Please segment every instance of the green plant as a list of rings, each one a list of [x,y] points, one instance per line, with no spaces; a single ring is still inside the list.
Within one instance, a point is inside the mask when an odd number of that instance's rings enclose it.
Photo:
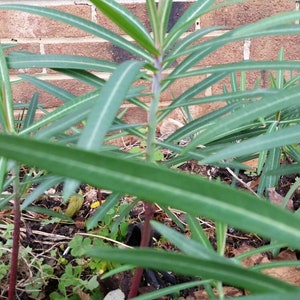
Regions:
[[[46,263],[43,255],[34,255],[32,250],[28,245],[27,247],[21,246],[19,250],[20,255],[18,261],[19,274],[23,274],[23,280],[16,285],[20,293],[25,293],[33,298],[37,298],[43,294],[43,289],[51,277],[53,279],[53,270],[51,266]],[[4,293],[7,289],[7,284],[9,275],[10,267],[10,256],[13,243],[13,228],[12,224],[6,224],[5,226],[1,226],[1,235],[5,242],[0,242],[1,273],[0,274],[1,297],[5,297]]]
[[[213,6],[214,0],[197,1],[185,12],[167,34],[167,27],[172,1],[159,1],[158,7],[153,0],[146,1],[153,35],[148,32],[136,17],[115,1],[105,1],[92,0],[94,4],[129,36],[134,42],[129,41],[93,23],[63,12],[32,6],[6,4],[0,5],[0,9],[15,9],[48,17],[65,22],[94,34],[135,55],[140,61],[125,62],[118,66],[110,62],[73,56],[59,55],[39,55],[15,52],[5,58],[0,54],[1,62],[2,99],[1,118],[4,133],[0,135],[0,154],[3,155],[0,181],[4,182],[7,171],[7,158],[38,167],[62,177],[50,177],[41,184],[36,193],[42,193],[46,187],[67,178],[65,189],[66,198],[72,194],[79,181],[113,190],[111,201],[91,220],[87,221],[87,229],[92,229],[118,200],[123,193],[129,193],[145,200],[146,216],[141,247],[148,244],[153,208],[153,203],[182,210],[192,216],[200,215],[215,220],[219,226],[219,245],[217,253],[199,243],[186,239],[180,253],[169,253],[148,249],[111,249],[96,247],[84,249],[86,254],[99,259],[109,259],[137,266],[148,267],[158,266],[162,269],[200,277],[203,281],[192,284],[208,286],[218,281],[244,288],[254,293],[261,294],[260,299],[265,299],[266,294],[297,292],[299,296],[299,289],[252,270],[244,269],[235,262],[222,257],[226,224],[248,231],[255,232],[267,238],[280,241],[283,245],[299,249],[299,217],[263,201],[258,198],[218,183],[169,170],[164,166],[173,166],[190,159],[238,169],[245,168],[241,163],[247,160],[250,155],[267,150],[275,153],[279,147],[289,147],[299,142],[299,119],[293,115],[287,116],[289,126],[283,126],[276,130],[261,126],[271,115],[276,117],[278,113],[291,107],[299,109],[299,84],[284,90],[280,84],[272,89],[235,90],[210,97],[197,97],[207,88],[236,72],[256,70],[277,70],[276,80],[282,82],[281,70],[300,70],[299,61],[246,61],[203,68],[196,65],[207,56],[224,45],[234,41],[268,35],[299,34],[299,26],[289,23],[299,18],[299,12],[288,12],[229,31],[221,36],[203,42],[199,39],[218,28],[207,28],[196,31],[184,37],[186,31],[199,16],[221,6],[240,1],[229,1]],[[96,91],[77,97],[33,77],[22,75],[22,78],[57,96],[65,102],[62,106],[18,132],[14,130],[12,100],[7,68],[29,68],[34,67],[50,67],[94,87]],[[132,134],[146,142],[144,162],[135,160],[131,155],[105,145],[105,141],[117,136],[107,136],[108,132],[120,130],[122,135]],[[184,91],[166,108],[160,109],[160,97],[177,79],[205,74],[210,76]],[[156,128],[178,106],[185,111],[189,121],[163,141],[156,138]],[[117,113],[124,99],[147,111],[149,116],[147,124],[125,124]],[[227,100],[226,106],[193,120],[188,109],[193,105]],[[162,164],[156,164],[155,153],[162,148],[170,149],[175,155]],[[154,223],[155,228],[176,244],[177,234]],[[153,86],[150,94],[131,85],[138,79]],[[110,72],[111,76],[107,82],[98,78],[86,70]],[[130,297],[135,296],[139,284],[140,268],[132,285]],[[22,208],[29,208],[34,199],[28,195]],[[19,197],[15,197],[15,216],[19,217]],[[151,99],[149,108],[140,99],[141,95]],[[270,174],[278,166],[274,164],[264,171]],[[81,122],[86,123],[82,131],[74,126]],[[187,138],[189,142],[185,147],[177,144]],[[172,64],[180,58],[181,62],[174,69]],[[292,168],[300,170],[297,159]],[[71,127],[75,133],[71,136],[66,133]],[[165,70],[171,70],[163,77]],[[282,122],[282,118],[272,123]]]

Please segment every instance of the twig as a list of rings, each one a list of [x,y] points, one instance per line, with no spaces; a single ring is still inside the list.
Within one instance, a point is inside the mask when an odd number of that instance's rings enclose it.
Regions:
[[[247,189],[256,196],[259,197],[255,191],[252,191],[254,190],[250,188],[252,187],[250,187],[243,181],[228,167],[226,167],[226,170],[238,181]]]
[[[125,244],[110,238],[100,235],[96,235],[87,233],[83,233],[79,232],[80,233],[76,233],[76,235],[80,235],[84,236],[97,238],[101,239],[106,240],[119,245],[125,248],[134,248]]]

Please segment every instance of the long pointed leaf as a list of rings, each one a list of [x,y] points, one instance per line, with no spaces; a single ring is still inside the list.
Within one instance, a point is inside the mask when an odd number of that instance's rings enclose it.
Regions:
[[[166,50],[172,47],[173,44],[178,41],[179,37],[193,24],[196,18],[200,17],[200,15],[206,11],[215,1],[216,0],[204,0],[202,1],[198,1],[194,3],[191,7],[189,7],[179,19],[173,27],[169,33],[168,37],[166,39],[164,47]]]
[[[300,131],[300,124],[293,126],[282,129],[275,132],[266,134],[261,136],[252,138],[248,140],[228,147],[220,151],[215,154],[208,157],[203,160],[203,163],[211,163],[217,161],[231,158],[253,153],[261,151],[267,149],[271,149],[291,144],[300,142],[299,129]]]
[[[8,56],[7,59],[8,67],[13,69],[18,68],[45,68],[68,69],[78,69],[99,71],[106,72],[113,72],[117,65],[111,62],[103,60],[88,57],[71,55],[55,54],[47,54],[43,55],[35,54],[19,54],[15,53]]]
[[[121,64],[112,75],[100,91],[99,98],[93,108],[91,113],[88,117],[87,123],[81,136],[78,145],[80,147],[91,150],[98,150],[104,140],[104,138],[112,123],[122,103],[126,99],[126,95],[133,81],[136,77],[140,69],[144,64],[143,62],[133,61],[128,61]]]
[[[299,100],[300,86],[295,87],[287,90],[281,90],[275,95],[270,95],[263,98],[262,100],[258,101],[251,102],[244,107],[233,112],[228,116],[222,119],[217,120],[203,132],[197,137],[186,147],[185,151],[189,150],[196,146],[200,144],[205,145],[205,144],[222,137],[233,134],[235,132],[239,132],[241,126],[248,124],[259,118],[263,118],[282,109],[286,108],[287,104],[293,107],[299,105]]]
[[[94,0],[90,0],[95,6],[121,29],[130,36],[134,39],[134,41],[148,51],[153,55],[158,55],[159,53],[155,47],[152,39],[149,33],[143,25],[136,16],[135,16],[128,10],[123,6],[116,1],[110,0],[100,0],[102,1]]]
[[[84,249],[85,254],[91,257],[102,259],[106,259],[123,263],[135,265],[156,270],[166,270],[181,274],[192,276],[199,276],[205,279],[213,279],[221,281],[228,284],[243,288],[252,292],[259,292],[263,293],[276,291],[279,293],[287,292],[293,290],[298,292],[298,288],[263,274],[240,267],[236,265],[218,262],[211,260],[205,260],[182,254],[163,251],[158,251],[151,249],[109,249],[101,247],[88,248]]]
[[[123,159],[113,154],[100,154],[17,136],[0,134],[0,155],[25,163],[48,170],[58,175],[73,178],[100,188],[106,188],[118,192],[131,194],[151,202],[173,207],[191,214],[218,220],[240,229],[257,233],[268,238],[274,238],[295,248],[300,248],[300,226],[299,217],[247,193],[229,187],[225,185],[200,178],[196,176],[184,174],[143,162]]]
[[[0,45],[0,119],[5,131],[12,133],[16,132],[15,131],[14,121],[13,106],[13,99],[11,85],[10,81],[8,68],[2,48],[1,43]]]
[[[86,125],[80,137],[77,145],[83,149],[94,150],[98,150],[103,143],[106,135],[122,103],[125,99],[130,86],[140,69],[144,64],[143,62],[133,61],[128,61],[121,64],[106,83],[101,90],[97,101],[89,114]],[[64,186],[64,198],[68,199],[79,184],[79,182],[75,180],[67,179]]]
[[[182,78],[214,73],[219,72],[228,72],[241,71],[264,70],[275,70],[279,69],[292,70],[300,70],[300,61],[247,61],[239,62],[237,63],[216,65],[212,67],[201,68],[194,70],[186,72],[181,73],[176,69],[164,80],[167,81]],[[207,53],[211,53],[211,51],[207,50]],[[187,69],[185,67],[184,71]]]

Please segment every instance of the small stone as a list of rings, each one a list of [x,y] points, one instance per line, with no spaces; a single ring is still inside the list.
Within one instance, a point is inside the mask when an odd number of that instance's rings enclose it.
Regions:
[[[115,289],[117,290],[110,291],[104,298],[104,300],[124,300],[125,298],[125,294],[119,289]]]

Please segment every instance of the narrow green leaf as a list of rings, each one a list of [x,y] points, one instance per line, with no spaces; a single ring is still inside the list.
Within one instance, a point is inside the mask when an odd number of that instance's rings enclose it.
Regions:
[[[45,81],[32,76],[27,75],[23,74],[20,74],[19,77],[31,83],[37,87],[56,97],[64,102],[66,102],[75,98],[76,97],[74,94],[70,93],[63,89],[57,86]]]
[[[295,106],[299,105],[299,100],[300,86],[285,90],[281,90],[275,95],[270,95],[265,97],[259,101],[250,102],[243,107],[233,112],[228,116],[224,117],[223,119],[219,119],[214,122],[203,132],[198,136],[186,147],[185,151],[189,150],[199,145],[204,145],[212,141],[232,134],[236,132],[240,132],[240,128],[244,125],[249,124],[257,119],[262,118],[276,112],[289,106]],[[297,138],[291,133],[291,141]]]
[[[43,180],[25,199],[21,206],[21,209],[24,210],[36,200],[40,196],[47,190],[50,188],[63,181],[63,178],[58,176],[46,175],[44,177],[43,175]]]
[[[280,69],[282,70],[278,69],[280,70],[277,70],[276,75],[276,87],[279,89],[283,88],[284,84],[284,70]],[[279,52],[278,56],[278,60],[280,61],[284,61],[284,48],[282,47]]]
[[[99,71],[106,72],[112,72],[116,69],[116,64],[102,60],[97,59],[88,57],[71,55],[55,54],[47,54],[43,55],[35,54],[22,54],[20,55],[15,53],[8,56],[7,59],[8,67],[13,69],[24,68],[45,68],[68,69],[78,69]]]
[[[82,111],[86,111],[96,100],[99,96],[100,91],[99,90],[95,90],[95,91],[85,94],[82,96],[76,97],[72,100],[71,100],[57,108],[55,111],[51,112],[24,130],[19,134],[23,135],[28,134],[37,130],[42,127],[51,123],[61,118],[66,116],[77,109],[82,109]]]
[[[226,242],[227,232],[227,225],[222,222],[217,221],[215,222],[216,232],[217,248],[217,252],[221,255],[223,256],[225,253]]]
[[[276,170],[272,170],[267,173],[267,174],[274,175],[283,175],[292,174],[296,174],[300,172],[300,164],[298,163],[293,163],[295,164],[280,167],[280,168]]]
[[[4,184],[6,175],[7,175],[7,159],[3,157],[0,157],[0,190],[3,191]],[[0,207],[1,209],[1,205]]]
[[[300,131],[300,124],[293,126],[282,129],[272,133],[267,134],[252,138],[246,141],[232,145],[214,154],[203,159],[202,163],[211,163],[216,161],[221,160],[227,159],[240,156],[257,152],[267,149],[275,148],[291,144],[300,142],[299,129]]]
[[[205,260],[190,256],[177,253],[163,251],[159,251],[152,249],[109,249],[101,247],[84,248],[85,254],[90,257],[109,260],[139,266],[156,270],[165,270],[174,272],[180,274],[191,276],[199,276],[205,279],[213,279],[242,288],[254,293],[264,293],[277,291],[279,293],[288,292],[292,290],[297,292],[298,288],[263,274],[240,267],[236,265],[218,262],[211,260]]]
[[[91,218],[88,219],[86,224],[87,230],[90,230],[97,226],[97,225],[107,213],[107,212],[115,206],[120,200],[122,196],[122,194],[118,193],[114,193],[110,195],[105,201],[96,211]]]
[[[183,56],[182,52],[187,50],[186,49],[193,43],[199,40],[204,36],[212,32],[222,28],[223,27],[207,27],[209,28],[200,29],[193,32],[188,35],[182,39],[178,41],[178,43],[171,49],[169,54],[164,58],[164,68],[168,67],[173,63],[175,59],[181,56]]]
[[[214,249],[201,225],[200,225],[198,220],[196,218],[189,215],[185,215],[187,216],[185,218],[191,232],[191,238],[197,242],[202,244],[206,248],[212,251],[214,251]]]
[[[80,147],[91,150],[98,150],[102,144],[105,136],[111,125],[122,103],[126,99],[126,95],[132,83],[136,77],[140,69],[145,64],[142,62],[132,61],[128,61],[121,64],[112,75],[103,87],[100,92],[98,100],[92,109],[91,113],[88,117],[86,125],[81,135],[78,145]]]
[[[162,0],[158,2],[158,17],[159,23],[157,24],[159,29],[159,42],[162,49],[163,47],[165,37],[168,27],[169,20],[172,6],[173,1],[171,0]]]
[[[271,292],[267,294],[259,295],[254,295],[238,297],[237,299],[246,300],[281,300],[285,299],[292,300],[298,300],[300,297],[300,291],[295,291],[297,292],[291,291],[287,291],[284,293],[279,293]],[[223,300],[232,300],[232,298],[226,298]]]
[[[24,121],[22,129],[25,129],[29,127],[34,121],[35,116],[38,104],[38,94],[39,93],[35,92],[29,104],[26,115]]]
[[[162,91],[166,90],[175,80],[174,79],[182,78],[181,74],[186,73],[184,74],[189,74],[189,72],[185,72],[196,65],[203,58],[211,53],[211,49],[205,49],[205,50],[193,53],[182,61],[179,65],[175,67],[171,74],[162,80]],[[203,67],[199,69],[203,70]],[[205,71],[203,74],[207,74]],[[229,73],[229,69],[227,72]]]
[[[135,297],[134,300],[149,300],[158,299],[162,297],[163,296],[180,293],[179,292],[179,291],[188,289],[192,287],[200,286],[205,284],[209,284],[212,282],[208,280],[204,280],[200,281],[195,281],[189,282],[173,285],[169,287],[164,288]]]
[[[215,1],[216,0],[204,0],[202,1],[198,1],[196,2],[186,10],[176,23],[172,28],[169,33],[165,41],[164,48],[166,50],[170,49],[179,39],[179,38],[187,29],[193,25],[194,21],[204,13]]]
[[[77,146],[83,149],[93,150],[95,151],[99,150],[104,141],[104,139],[122,103],[125,99],[130,86],[137,75],[140,69],[144,64],[143,62],[133,61],[127,61],[119,65],[110,78],[103,87],[100,92],[99,97],[96,102],[88,116],[87,121],[78,141]],[[67,179],[64,186],[64,198],[68,199],[79,184],[79,182],[75,180]]]
[[[218,94],[210,96],[205,96],[198,98],[193,97],[193,99],[188,98],[188,97],[184,100],[180,101],[179,103],[173,104],[174,102],[173,101],[169,108],[175,108],[195,105],[207,103],[218,102],[226,101],[229,104],[240,101],[245,99],[250,100],[252,100],[260,98],[267,95],[276,94],[278,91],[275,89],[255,89],[253,90],[248,90],[240,92],[241,91],[235,92],[228,92],[224,94]],[[160,111],[163,111],[168,110],[169,107],[165,107],[160,109]],[[181,98],[183,94],[182,95],[177,98],[177,99]]]
[[[298,61],[253,61],[247,60],[249,61],[245,61],[231,64],[224,64],[216,65],[212,67],[201,68],[194,70],[180,73],[176,67],[176,72],[166,77],[165,81],[168,81],[181,78],[196,76],[206,74],[210,74],[218,72],[228,72],[241,71],[264,70],[275,70],[279,69],[292,70],[300,70],[300,62]],[[212,52],[207,50],[206,54],[210,53]],[[185,67],[184,71],[187,69]]]
[[[64,74],[68,76],[78,80],[84,83],[92,86],[96,88],[101,88],[105,82],[105,80],[85,70],[69,69],[59,69],[53,68],[53,70]]]
[[[265,164],[265,163],[267,156],[268,150],[266,149],[259,152],[259,154],[257,168],[257,174],[259,174],[260,175],[263,169],[263,167]],[[278,122],[272,122],[272,123],[269,127],[266,133],[275,132],[276,128],[278,124]]]
[[[155,230],[157,230],[160,234],[166,238],[180,250],[186,254],[192,257],[214,261],[218,261],[227,264],[233,264],[233,262],[229,260],[215,252],[213,248],[208,248],[194,240],[188,238],[176,231],[158,222],[152,221],[151,224]]]
[[[173,106],[177,106],[184,102],[186,102],[202,92],[206,89],[210,87],[214,84],[218,82],[222,79],[228,75],[228,74],[229,73],[225,72],[223,73],[219,73],[213,74],[207,78],[204,79],[198,83],[197,83],[190,88],[185,90],[179,97],[175,98],[172,102],[168,107],[168,110],[162,112],[159,117],[158,120],[160,121],[164,119],[172,110],[174,110]]]
[[[188,123],[184,126],[182,127],[177,130],[166,139],[167,142],[176,141],[178,141],[186,137],[188,137],[192,136],[200,131],[205,129],[212,124],[218,119],[224,116],[233,110],[241,106],[241,104],[239,103],[233,103],[220,108],[220,109],[208,113],[202,117],[194,120]]]
[[[82,150],[23,137],[0,134],[0,155],[15,160],[47,170],[58,175],[76,179],[82,182],[88,183],[93,186],[112,190],[118,192],[131,194],[148,201],[176,208],[195,216],[199,214],[204,217],[218,220],[240,229],[257,233],[265,237],[287,243],[291,247],[300,248],[300,224],[298,216],[262,200],[252,195],[219,183],[170,170],[140,161],[127,160],[112,153],[95,153]]]
[[[116,1],[112,0],[90,0],[96,7],[121,29],[126,33],[133,38],[135,42],[139,44],[142,48],[147,50],[150,54],[155,55],[159,55],[158,51],[155,47],[152,39],[149,33],[137,17],[133,15],[130,11]]]
[[[265,164],[263,172],[262,172],[259,184],[257,191],[258,195],[263,195],[264,192],[269,188],[277,186],[277,184],[279,177],[278,175],[267,175],[268,170],[278,169],[280,166],[280,162],[281,148],[279,147],[272,147],[268,152],[267,158]],[[298,140],[300,141],[300,136]]]
[[[87,116],[91,109],[90,105],[87,107],[83,107],[83,110],[79,109],[77,109],[74,111],[70,111],[65,117],[54,120],[53,121],[50,125],[43,127],[38,130],[35,135],[35,138],[39,139],[50,140],[56,138],[57,140],[58,136],[58,135],[63,134],[66,130],[70,130],[72,126],[74,126],[85,120]],[[54,112],[54,116],[55,118],[55,114]]]
[[[158,17],[157,6],[155,0],[148,0],[147,2],[146,0],[147,9],[150,22],[153,34],[154,42],[157,49],[161,50],[162,44],[160,44],[160,35],[159,37],[160,32],[159,27],[163,24],[160,24]]]
[[[8,68],[4,53],[2,49],[2,45],[0,43],[0,116],[1,122],[3,126],[3,130],[12,133],[16,132],[15,131],[13,101],[13,99],[11,85],[10,81]]]

